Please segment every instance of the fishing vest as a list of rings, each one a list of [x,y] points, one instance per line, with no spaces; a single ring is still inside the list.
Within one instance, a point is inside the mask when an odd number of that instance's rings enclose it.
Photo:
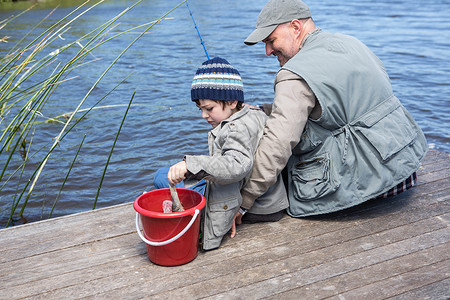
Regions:
[[[393,93],[389,78],[382,63],[363,43],[352,37],[340,34],[333,34],[319,31],[309,37],[299,52],[281,68],[295,73],[304,79],[315,95],[322,110],[322,116],[316,120],[309,118],[298,145],[293,150],[293,154],[288,162],[288,179],[289,215],[296,217],[327,213],[344,209],[358,204],[382,194],[398,184],[418,169],[421,160],[425,155],[428,147],[423,133],[407,110],[402,105]]]

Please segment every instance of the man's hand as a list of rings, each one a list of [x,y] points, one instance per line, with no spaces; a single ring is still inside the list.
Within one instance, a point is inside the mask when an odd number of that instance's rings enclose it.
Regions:
[[[235,238],[234,237],[237,233],[236,229],[236,225],[238,225],[242,224],[242,217],[243,215],[238,211],[235,215],[233,219],[232,227],[231,232],[231,238]]]
[[[174,185],[184,180],[187,172],[188,172],[186,163],[185,161],[181,161],[176,164],[170,167],[168,174],[168,179],[171,184]]]

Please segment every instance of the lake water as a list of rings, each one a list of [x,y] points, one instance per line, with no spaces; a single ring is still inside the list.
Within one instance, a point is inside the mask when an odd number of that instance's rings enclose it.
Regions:
[[[127,76],[126,81],[98,105],[102,108],[91,111],[60,144],[51,156],[24,211],[24,218],[15,224],[47,218],[84,135],[86,138],[53,213],[58,216],[92,209],[104,168],[127,105],[134,91],[135,97],[118,139],[100,191],[97,208],[133,201],[138,195],[152,187],[153,174],[158,168],[178,162],[186,154],[207,154],[207,132],[211,129],[190,99],[190,84],[197,67],[207,59],[186,6],[182,5],[140,39],[119,61],[95,89],[82,108],[90,107]],[[364,0],[352,1],[310,0],[309,5],[317,26],[326,31],[350,34],[367,44],[384,63],[391,78],[395,94],[411,113],[426,134],[430,147],[450,153],[450,58],[450,1]],[[228,1],[190,0],[189,4],[210,56],[220,56],[230,61],[241,73],[244,82],[246,102],[252,104],[271,102],[273,95],[273,81],[279,65],[275,57],[266,57],[263,43],[250,47],[243,44],[243,40],[254,28],[257,16],[267,0]],[[72,72],[72,79],[60,85],[42,111],[43,116],[52,117],[73,111],[97,78],[138,33],[131,32],[100,47],[89,57],[97,60]],[[135,2],[123,0],[105,2],[86,14],[55,42],[50,51],[76,39],[116,15]],[[146,0],[124,15],[108,35],[156,19],[177,5],[179,1],[157,0]],[[44,2],[0,30],[0,38],[8,36],[8,43],[0,43],[0,56],[52,10],[53,2]],[[0,193],[0,227],[4,227],[17,192],[17,183],[4,186]],[[32,144],[36,149],[52,141],[62,128],[60,123],[44,123],[33,137]],[[0,3],[0,21],[17,14],[29,4],[25,2]],[[42,30],[50,23],[60,19],[74,8],[74,1],[65,1],[38,29]],[[30,162],[25,173],[34,171],[40,160],[38,154]],[[14,155],[11,167],[18,167],[22,162],[21,155]],[[3,167],[7,154],[1,154],[0,163]]]

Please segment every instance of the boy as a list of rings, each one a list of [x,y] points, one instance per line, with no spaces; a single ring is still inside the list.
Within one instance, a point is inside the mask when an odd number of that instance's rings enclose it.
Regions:
[[[253,165],[253,157],[262,135],[265,122],[267,117],[262,111],[253,109],[243,105],[244,100],[243,85],[239,72],[224,59],[217,57],[203,63],[197,71],[191,87],[191,97],[202,112],[202,117],[214,128],[208,133],[209,156],[203,155],[186,155],[184,159],[170,168],[166,176],[170,183],[177,184],[185,180],[186,186],[190,180],[206,180],[206,188],[204,194],[207,200],[202,228],[203,236],[202,246],[204,250],[210,250],[219,247],[223,237],[232,227],[233,217],[239,209],[242,201],[240,190],[249,176]],[[270,188],[267,193],[260,197],[249,213],[257,215],[269,215],[278,214],[288,207],[287,196],[280,176],[275,185]],[[158,179],[155,175],[155,184],[157,188],[167,187],[167,184],[157,184]],[[198,191],[199,184],[194,189]]]

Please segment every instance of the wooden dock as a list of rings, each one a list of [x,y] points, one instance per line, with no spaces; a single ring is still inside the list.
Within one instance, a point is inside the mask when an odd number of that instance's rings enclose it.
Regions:
[[[227,238],[219,249],[199,254],[194,261],[178,267],[164,267],[153,264],[147,259],[145,244],[140,241],[135,229],[135,213],[130,203],[0,230],[0,299],[21,299],[26,298],[49,299],[196,299],[201,298],[224,299],[387,299],[450,299],[450,293],[450,204],[450,154],[430,150],[418,174],[418,186],[394,198],[375,200],[342,212],[315,218],[296,219],[286,216],[280,222],[239,226],[236,239]]]

